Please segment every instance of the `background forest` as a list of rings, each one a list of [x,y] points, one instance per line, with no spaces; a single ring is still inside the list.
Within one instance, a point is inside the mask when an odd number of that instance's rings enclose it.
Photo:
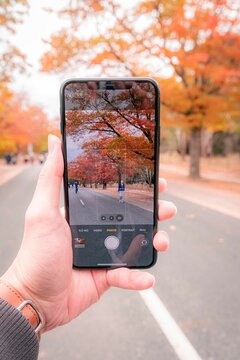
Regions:
[[[73,0],[64,2],[57,9],[53,6],[44,10],[49,14],[60,17],[63,21],[55,32],[44,39],[45,45],[44,51],[39,59],[38,70],[45,74],[68,77],[68,74],[78,76],[78,69],[85,69],[87,76],[149,76],[158,81],[161,89],[162,157],[162,161],[168,164],[174,164],[188,170],[189,175],[196,178],[201,176],[201,158],[218,157],[228,157],[232,170],[237,167],[238,157],[230,155],[240,152],[239,65],[239,50],[240,45],[239,28],[239,3],[233,0],[209,1],[157,0],[135,1],[130,5],[120,1],[90,0],[82,1]],[[26,73],[26,77],[32,65],[28,61],[28,54],[24,54],[15,42],[13,34],[28,15],[29,7],[27,0],[2,0],[1,5],[1,45],[0,60],[1,64],[0,77],[0,154],[13,153],[46,152],[46,133],[57,130],[56,117],[52,118],[46,112],[44,107],[31,103],[31,96],[14,91],[12,85],[19,73]],[[228,163],[219,161],[219,168]],[[203,161],[205,170],[207,164]]]

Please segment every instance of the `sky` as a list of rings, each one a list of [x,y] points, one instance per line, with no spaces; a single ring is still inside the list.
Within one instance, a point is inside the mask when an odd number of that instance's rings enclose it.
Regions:
[[[39,61],[42,55],[48,48],[47,44],[45,44],[43,40],[49,39],[51,34],[57,31],[62,26],[63,22],[57,15],[56,13],[49,13],[43,10],[49,6],[49,0],[43,0],[39,1],[33,0],[29,0],[30,7],[29,14],[25,16],[25,21],[17,27],[16,33],[14,37],[14,45],[18,47],[27,57],[27,62],[32,65],[27,74],[17,74],[14,81],[13,88],[16,92],[24,93],[30,101],[30,102],[38,105],[43,108],[43,109],[52,120],[59,115],[59,89],[62,82],[67,78],[81,75],[72,73],[59,75],[51,75],[40,72],[40,65]],[[68,2],[65,0],[62,0],[57,4],[63,6]],[[56,2],[52,2],[51,6],[54,5],[57,9]]]
[[[88,77],[97,75],[83,69],[79,69],[75,72],[72,71],[68,73],[54,75],[40,72],[40,63],[39,61],[43,53],[48,49],[48,45],[43,41],[49,39],[52,34],[57,32],[64,24],[64,19],[59,18],[58,13],[49,13],[43,9],[49,7],[49,0],[43,0],[39,1],[35,0],[28,0],[30,7],[29,13],[25,17],[24,22],[17,27],[16,35],[14,37],[14,45],[22,51],[27,57],[27,62],[31,64],[31,69],[27,72],[30,74],[17,74],[12,88],[17,92],[24,93],[31,103],[33,103],[43,108],[43,109],[51,119],[55,119],[59,114],[59,91],[61,83],[68,78],[77,77]],[[51,1],[50,8],[61,9],[68,3],[68,0],[62,0],[60,1]]]

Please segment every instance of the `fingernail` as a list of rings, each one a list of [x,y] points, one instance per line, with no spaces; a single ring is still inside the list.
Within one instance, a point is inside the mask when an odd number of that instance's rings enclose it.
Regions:
[[[141,281],[142,289],[146,289],[151,287],[154,286],[155,281],[155,277],[151,274],[150,273],[146,273],[142,272],[144,273],[139,274],[139,280]]]
[[[169,236],[167,232],[163,230],[160,230],[161,234],[167,239],[167,242],[169,240]]]
[[[173,204],[172,204],[174,209],[175,215],[177,214],[177,207]]]
[[[52,134],[49,134],[48,137],[48,153],[51,154],[52,154],[53,151],[55,146],[54,137]]]
[[[165,178],[159,178],[159,182],[163,183],[166,187],[167,186],[167,182]]]
[[[177,208],[174,203],[170,202],[168,202],[169,204],[172,208],[174,212],[174,215],[178,214],[177,213]]]

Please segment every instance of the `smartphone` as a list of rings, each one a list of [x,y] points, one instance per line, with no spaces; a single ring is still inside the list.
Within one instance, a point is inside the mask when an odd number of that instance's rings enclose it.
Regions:
[[[79,268],[103,268],[107,269],[119,267],[138,268],[146,268],[152,266],[156,261],[156,252],[153,246],[153,238],[157,228],[157,221],[158,177],[160,130],[159,117],[159,89],[157,83],[149,78],[97,78],[95,79],[70,79],[64,82],[60,89],[61,107],[61,126],[64,162],[64,186],[66,217],[71,229],[73,253],[73,266]]]

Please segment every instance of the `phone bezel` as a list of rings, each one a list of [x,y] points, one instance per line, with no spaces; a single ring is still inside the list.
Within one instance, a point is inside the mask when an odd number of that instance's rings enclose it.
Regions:
[[[159,168],[160,142],[160,90],[159,86],[157,82],[151,78],[147,77],[112,77],[110,78],[72,78],[65,80],[62,84],[60,88],[60,119],[61,123],[60,126],[62,138],[62,148],[64,164],[64,172],[63,176],[64,192],[65,212],[65,216],[67,221],[70,227],[69,220],[69,206],[68,187],[67,164],[67,158],[65,128],[65,110],[64,91],[67,85],[74,83],[84,83],[92,81],[97,81],[95,82],[104,81],[125,81],[146,82],[150,82],[154,86],[155,90],[155,141],[154,145],[155,149],[154,174],[154,197],[153,201],[154,207],[153,221],[154,219],[153,228],[153,238],[156,233],[158,225],[158,190]],[[157,259],[157,252],[152,245],[153,254],[152,258],[152,262],[148,265],[144,266],[127,266],[128,268],[135,269],[144,269],[152,267],[156,263]],[[73,267],[79,269],[113,269],[121,266],[78,266],[73,263]]]

